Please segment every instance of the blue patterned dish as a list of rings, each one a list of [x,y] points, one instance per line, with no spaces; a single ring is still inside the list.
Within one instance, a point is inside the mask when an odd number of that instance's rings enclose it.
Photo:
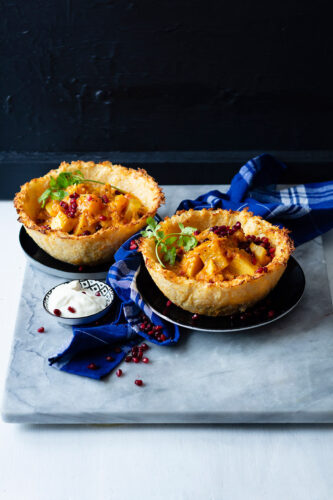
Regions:
[[[79,281],[82,288],[85,289],[89,289],[96,293],[99,292],[106,300],[107,305],[104,309],[95,314],[91,315],[73,318],[64,317],[60,316],[56,316],[48,307],[49,299],[54,289],[61,285],[65,283],[69,283],[70,281],[65,282],[58,285],[49,290],[44,297],[43,302],[43,306],[45,310],[59,322],[66,325],[71,326],[91,323],[100,319],[108,312],[112,305],[114,300],[114,292],[112,288],[104,282],[91,279],[81,279],[77,281]]]

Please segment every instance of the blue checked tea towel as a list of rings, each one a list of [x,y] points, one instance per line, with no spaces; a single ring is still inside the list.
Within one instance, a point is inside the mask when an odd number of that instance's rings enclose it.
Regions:
[[[116,293],[116,311],[112,322],[94,326],[80,327],[73,327],[73,338],[66,350],[49,360],[50,364],[63,371],[93,378],[100,379],[110,373],[124,358],[134,345],[138,344],[143,338],[162,346],[175,344],[179,338],[179,330],[177,326],[163,321],[145,304],[136,286],[136,277],[141,261],[139,253],[128,240],[115,254],[115,263],[111,266],[106,280]],[[248,161],[233,178],[229,191],[225,194],[215,190],[202,195],[195,200],[183,200],[177,209],[186,209],[218,208],[240,210],[248,207],[255,215],[259,215],[275,224],[282,225],[288,228],[296,245],[301,244],[333,228],[333,181],[322,183],[300,185],[280,190],[276,189],[276,184],[283,181],[283,174],[287,167],[282,163],[268,154],[264,154]],[[163,333],[163,341],[153,339],[139,328],[144,316]],[[131,240],[141,236],[137,233]]]

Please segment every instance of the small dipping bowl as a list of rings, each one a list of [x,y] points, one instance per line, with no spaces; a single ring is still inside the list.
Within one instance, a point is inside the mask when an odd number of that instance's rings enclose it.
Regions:
[[[96,280],[90,279],[83,279],[79,280],[73,280],[61,283],[48,291],[44,297],[43,302],[43,306],[47,313],[54,317],[58,322],[70,326],[72,326],[91,323],[101,318],[108,312],[111,307],[114,300],[114,292],[112,288],[104,282]],[[79,281],[80,285],[82,289],[89,289],[95,293],[99,292],[106,300],[106,307],[100,311],[94,314],[90,315],[72,318],[68,317],[58,316],[51,311],[48,306],[50,297],[52,293],[58,286],[66,284],[72,281]]]

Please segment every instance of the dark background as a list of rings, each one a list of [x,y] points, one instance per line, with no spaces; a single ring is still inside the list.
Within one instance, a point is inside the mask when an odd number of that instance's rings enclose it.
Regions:
[[[56,166],[60,160],[74,158],[119,160],[130,166],[145,166],[162,182],[228,182],[231,176],[248,157],[264,151],[273,151],[291,166],[288,181],[318,180],[331,177],[333,86],[332,57],[333,48],[332,11],[330,2],[207,1],[188,1],[134,0],[130,1],[82,0],[1,1],[0,29],[2,34],[1,87],[2,110],[0,144],[1,175],[9,176],[10,191],[16,184]]]

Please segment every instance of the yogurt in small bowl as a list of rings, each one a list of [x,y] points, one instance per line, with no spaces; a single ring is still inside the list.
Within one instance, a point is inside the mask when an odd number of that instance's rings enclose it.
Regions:
[[[60,284],[48,291],[43,300],[43,305],[45,310],[63,324],[72,325],[87,324],[99,319],[107,313],[113,303],[114,297],[114,293],[111,287],[102,281],[87,279],[75,280]]]

